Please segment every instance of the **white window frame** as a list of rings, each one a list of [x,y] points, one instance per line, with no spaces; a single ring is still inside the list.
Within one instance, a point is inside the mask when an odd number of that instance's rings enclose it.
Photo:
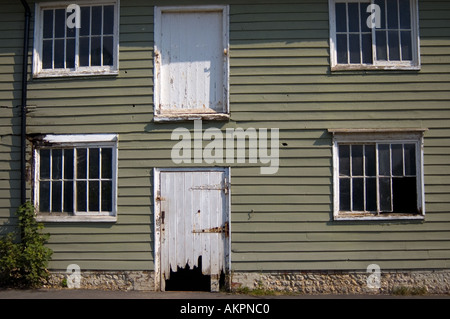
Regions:
[[[329,129],[328,131],[333,134],[332,146],[333,162],[333,214],[334,220],[397,220],[401,219],[414,220],[425,218],[424,170],[423,148],[424,138],[424,133],[427,129],[418,129]],[[404,213],[385,213],[361,212],[346,212],[340,211],[339,168],[339,144],[363,144],[365,143],[370,144],[397,144],[404,143],[416,145],[416,179],[417,207],[419,214],[415,211],[410,214]],[[378,158],[376,158],[376,163],[378,167]],[[377,191],[377,197],[379,196]]]
[[[362,60],[360,64],[339,64],[337,61],[336,17],[335,6],[337,2],[349,2],[358,3],[363,2],[367,3],[369,2],[373,4],[375,0],[329,0],[329,17],[330,39],[330,51],[331,71],[350,70],[420,70],[421,66],[420,55],[419,19],[419,11],[418,0],[411,0],[411,10],[412,54],[412,61],[387,61],[377,60],[376,55],[376,35],[375,37],[376,28],[372,28],[372,64],[364,64]]]
[[[203,6],[155,6],[154,13],[155,20],[154,23],[155,27],[154,34],[154,121],[158,122],[171,121],[197,120],[201,119],[210,120],[229,120],[229,31],[229,5],[205,5]],[[222,18],[223,30],[222,39],[224,51],[223,94],[223,102],[224,100],[223,112],[211,113],[200,113],[195,109],[190,110],[186,109],[181,112],[175,112],[165,111],[161,109],[161,87],[160,70],[162,63],[160,51],[161,43],[162,20],[161,17],[164,12],[222,12]]]
[[[33,189],[34,203],[37,213],[36,217],[38,221],[47,222],[113,222],[117,221],[117,187],[118,153],[118,134],[92,134],[90,135],[46,135],[38,142],[33,151],[34,159],[34,174]],[[70,215],[63,213],[39,213],[39,184],[40,178],[39,173],[40,163],[39,150],[44,149],[78,148],[100,148],[104,147],[112,148],[112,175],[111,179],[112,183],[112,212],[74,212]],[[73,200],[76,204],[76,193],[74,189],[74,196]],[[76,180],[74,175],[74,181]]]
[[[119,68],[119,16],[120,0],[96,0],[95,2],[82,0],[83,1],[45,2],[36,3],[35,8],[34,44],[33,57],[33,78],[59,77],[80,76],[105,75],[117,75]],[[113,54],[114,62],[112,66],[99,66],[79,67],[79,59],[77,59],[79,48],[79,32],[76,28],[75,43],[75,67],[72,69],[43,69],[42,65],[43,35],[43,10],[48,9],[66,9],[69,4],[76,4],[81,6],[85,5],[89,6],[110,5],[114,5],[114,19],[113,42]]]

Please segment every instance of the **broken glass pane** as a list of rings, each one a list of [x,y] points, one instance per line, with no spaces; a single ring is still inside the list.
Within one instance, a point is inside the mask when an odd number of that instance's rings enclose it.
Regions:
[[[417,200],[416,181],[416,177],[400,177],[392,179],[393,205],[393,213],[417,213]]]

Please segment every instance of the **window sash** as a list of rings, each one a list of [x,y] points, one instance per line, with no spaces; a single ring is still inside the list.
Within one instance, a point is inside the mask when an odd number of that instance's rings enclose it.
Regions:
[[[37,151],[36,171],[37,175],[36,182],[36,203],[39,208],[42,197],[45,196],[48,200],[48,209],[39,213],[48,213],[51,215],[58,215],[67,213],[83,216],[109,216],[115,213],[115,171],[115,154],[113,146],[93,146],[79,145],[81,146],[66,148],[42,148]],[[89,201],[94,198],[89,194],[89,183],[96,183],[99,185],[97,197],[98,209],[91,210]],[[89,153],[95,150],[99,150],[97,167],[98,177],[89,176],[89,171],[92,170]],[[78,163],[79,151],[86,148],[86,176],[79,177],[79,161]],[[85,183],[85,210],[80,210],[77,205],[79,192],[77,187],[81,183]],[[47,176],[43,176],[41,169],[41,152],[49,151],[49,164]],[[53,167],[54,161],[53,153],[61,150],[60,171],[56,171]],[[67,176],[66,171],[66,151],[72,151],[71,168],[71,175]],[[54,211],[55,204],[58,198],[54,199],[55,193],[55,184],[60,188],[60,202],[56,205],[62,209]],[[71,205],[67,206],[65,195],[71,195],[65,191],[67,186],[72,195],[69,199]],[[47,194],[43,194],[41,187],[44,183],[48,184]],[[109,167],[110,173],[105,177],[105,163]],[[103,191],[103,185],[109,185],[109,189],[105,195]],[[109,153],[109,161],[104,161],[105,158],[103,153]],[[110,197],[106,203],[104,196]],[[110,209],[104,209],[104,203]],[[58,173],[55,177],[55,172]]]
[[[107,1],[99,0],[94,4],[80,3],[81,12],[89,7],[89,34],[85,35],[79,33],[81,29],[73,28],[73,35],[69,37],[67,36],[69,28],[66,25],[66,20],[69,15],[66,11],[67,6],[71,3],[47,3],[38,4],[35,32],[35,55],[33,65],[33,73],[34,77],[77,75],[102,74],[116,74],[118,69],[118,6],[117,1]],[[92,24],[92,8],[101,8],[101,12],[100,33],[95,35],[91,34]],[[64,34],[56,37],[55,28],[56,24],[55,19],[55,14],[57,10],[64,10]],[[44,26],[45,12],[53,12],[52,37],[45,37],[44,32]],[[99,43],[100,52],[98,55],[100,62],[95,65],[92,62],[93,53],[92,46],[93,38]],[[83,42],[88,42],[88,64],[84,66],[81,60],[82,52],[79,52]],[[51,58],[49,62],[52,66],[45,68],[44,63],[46,44],[51,45]],[[67,57],[68,39],[73,41],[69,44],[74,46],[74,61],[68,64]],[[112,30],[104,30],[105,17],[106,17],[113,22]],[[55,55],[55,42],[61,43],[59,46],[63,51],[59,56]],[[62,67],[55,67],[55,58],[57,57],[64,62]],[[108,16],[105,15],[105,11],[108,11]]]
[[[420,64],[419,53],[417,6],[416,0],[409,0],[409,28],[402,28],[401,23],[400,0],[395,0],[398,6],[397,19],[397,27],[393,28],[389,28],[388,23],[388,15],[387,4],[380,7],[385,10],[381,13],[383,25],[379,28],[372,28],[368,31],[362,29],[366,22],[362,20],[362,4],[375,4],[380,1],[374,0],[329,0],[330,12],[330,39],[332,67],[353,68],[418,68]],[[389,44],[389,36],[393,31],[397,34],[396,38],[399,44],[399,59],[390,59]],[[348,5],[358,4],[358,31],[354,30],[350,30],[350,24]],[[345,31],[338,30],[338,13],[336,9],[336,4],[345,4]],[[384,31],[386,42],[386,59],[379,58],[380,46],[377,46],[377,37]],[[351,55],[351,37],[359,39],[355,46],[359,48],[359,62],[352,62]],[[344,35],[345,36],[346,64],[341,60],[344,58],[339,56],[338,47],[342,45]],[[363,46],[367,41],[369,34],[371,43],[371,51],[364,52]],[[405,41],[405,49],[409,47],[408,52],[402,51],[402,38],[406,40],[405,35],[408,31],[410,35],[407,42]],[[364,13],[364,19],[370,16],[370,13]],[[371,60],[366,56],[371,55]]]
[[[420,175],[420,162],[421,158],[418,152],[419,143],[416,141],[381,141],[369,143],[363,142],[359,143],[351,142],[346,142],[338,143],[337,160],[337,179],[338,205],[337,209],[340,214],[345,213],[371,213],[375,215],[386,213],[399,213],[394,210],[394,201],[399,198],[394,198],[394,190],[393,181],[403,178],[415,180],[414,186],[416,201],[414,211],[406,212],[411,215],[416,215],[419,207],[419,199],[421,198]],[[367,196],[368,178],[375,182],[376,209],[367,209],[368,205]],[[354,147],[362,147],[362,169],[360,174],[355,174],[353,167],[353,151]],[[381,160],[380,145],[389,145],[389,172],[385,173],[379,170],[382,164]],[[382,204],[380,186],[381,180],[389,180],[389,209],[383,209]],[[363,209],[354,209],[355,203],[353,182],[362,181],[362,198],[356,199],[362,201]],[[393,167],[394,159],[393,146],[400,145],[402,153],[401,157],[402,169],[401,173],[395,172]],[[370,175],[367,171],[367,155],[366,151],[368,146],[374,146],[374,158],[375,172]],[[405,149],[410,145],[414,145],[414,170],[411,166],[407,172],[407,155]],[[349,193],[347,205],[350,209],[342,209],[343,191],[343,182],[349,182],[347,187]],[[341,152],[344,147],[349,147],[348,168],[345,166],[345,173],[341,163],[343,159],[341,156]],[[414,174],[410,173],[413,169]]]

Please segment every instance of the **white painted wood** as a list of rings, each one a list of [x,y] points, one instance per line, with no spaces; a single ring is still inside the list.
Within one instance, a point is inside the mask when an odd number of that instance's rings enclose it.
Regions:
[[[178,117],[183,115],[204,114],[227,113],[228,107],[228,11],[226,6],[202,6],[200,7],[155,7],[155,115],[174,114]]]
[[[155,238],[156,248],[155,262],[157,279],[155,283],[158,289],[164,290],[164,281],[170,278],[170,271],[177,272],[177,267],[184,268],[188,265],[191,269],[198,266],[199,257],[202,256],[202,274],[211,276],[214,291],[218,286],[217,281],[222,271],[227,272],[229,261],[229,234],[219,231],[229,220],[229,192],[225,191],[223,187],[228,173],[228,169],[192,169],[188,170],[160,169],[155,170],[155,186],[160,190],[156,192],[155,215]]]

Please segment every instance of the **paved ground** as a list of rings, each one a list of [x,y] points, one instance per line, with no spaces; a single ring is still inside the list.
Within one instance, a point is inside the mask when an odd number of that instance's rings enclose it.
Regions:
[[[73,289],[46,289],[28,290],[0,289],[0,299],[190,299],[206,299],[210,300],[219,299],[232,299],[236,300],[243,299],[450,299],[450,294],[444,295],[406,296],[376,295],[274,295],[256,296],[241,294],[224,293],[194,292],[177,291],[171,292],[137,291],[117,291],[95,290]]]

